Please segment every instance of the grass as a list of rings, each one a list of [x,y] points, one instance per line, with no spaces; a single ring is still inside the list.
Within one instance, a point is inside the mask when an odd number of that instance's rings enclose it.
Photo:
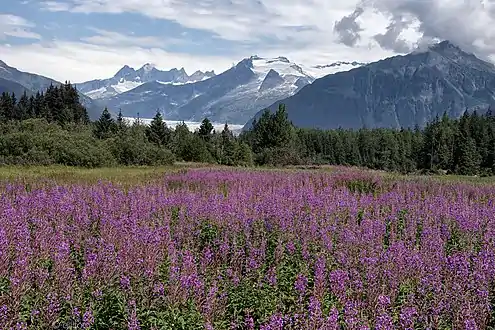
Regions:
[[[193,168],[219,168],[224,166],[198,163],[187,163],[179,162],[173,165],[156,167],[143,166],[98,168],[92,169],[72,167],[56,165],[52,166],[0,166],[0,182],[14,182],[27,183],[51,181],[61,184],[92,184],[102,181],[109,181],[116,184],[129,185],[134,185],[152,182],[160,180],[165,174]],[[360,169],[383,177],[384,179],[392,181],[419,181],[423,180],[435,182],[452,183],[467,183],[472,184],[491,185],[495,184],[495,177],[483,177],[452,175],[406,175],[381,171],[375,171],[367,169]],[[284,168],[268,168],[264,167],[252,168],[239,168],[239,170],[276,171],[284,171],[288,172],[301,171],[312,171],[330,173],[343,167],[333,166],[293,166]]]
[[[202,167],[202,164],[190,164],[179,163],[170,166],[150,167],[145,166],[129,167],[96,168],[92,169],[53,165],[55,166],[6,166],[0,167],[0,181],[15,182],[25,182],[54,181],[58,183],[74,184],[72,183],[93,184],[102,181],[109,181],[118,184],[131,185],[155,181],[160,179],[166,174],[189,168]]]

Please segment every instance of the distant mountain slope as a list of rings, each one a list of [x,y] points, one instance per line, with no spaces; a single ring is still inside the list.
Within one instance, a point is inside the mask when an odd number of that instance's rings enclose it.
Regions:
[[[32,91],[29,91],[28,89],[21,85],[15,82],[6,79],[0,78],[0,94],[1,94],[5,92],[11,94],[11,93],[15,93],[18,97],[22,95],[25,91],[30,95],[32,94]]]
[[[101,99],[114,111],[121,108],[125,116],[133,117],[139,113],[142,118],[153,116],[156,110],[160,109],[167,120],[199,121],[206,117],[215,122],[227,122],[237,124],[243,124],[253,116],[260,108],[268,106],[276,101],[292,95],[308,84],[314,81],[316,77],[332,72],[348,69],[346,65],[336,65],[331,68],[326,67],[318,68],[306,68],[291,62],[286,57],[268,58],[263,58],[255,56],[241,60],[236,66],[220,74],[205,80],[183,85],[165,84],[154,81],[143,84],[131,90],[109,98]]]
[[[175,68],[168,71],[160,71],[150,64],[146,64],[137,71],[126,65],[115,74],[112,78],[93,80],[87,82],[81,83],[77,85],[79,90],[86,95],[94,99],[108,98],[128,91],[148,82],[157,82],[165,84],[185,84],[204,80],[215,76],[214,71],[201,72],[203,71],[196,71],[190,77],[183,68],[179,70]]]
[[[62,84],[61,83],[50,78],[31,73],[23,72],[15,68],[9,66],[4,62],[0,61],[0,78],[16,83],[24,87],[28,90],[33,92],[46,90],[51,84],[56,85]],[[80,101],[87,109],[90,118],[94,119],[98,118],[103,108],[98,104],[80,92],[79,91]]]
[[[448,41],[431,46],[428,50],[389,58],[345,72],[338,73],[324,77],[305,87],[296,94],[271,105],[268,109],[275,111],[280,103],[285,103],[289,117],[296,126],[327,129],[337,128],[384,127],[398,128],[403,127],[423,126],[436,116],[440,116],[445,112],[452,117],[459,117],[467,109],[485,111],[489,105],[495,104],[495,67],[462,50]],[[251,127],[252,119],[247,123],[246,128]],[[259,117],[263,110],[256,114],[255,118]]]

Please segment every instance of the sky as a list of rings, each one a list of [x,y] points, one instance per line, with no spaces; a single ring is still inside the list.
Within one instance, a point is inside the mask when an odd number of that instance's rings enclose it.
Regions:
[[[111,77],[125,64],[137,69],[146,63],[152,63],[160,69],[185,68],[189,74],[197,70],[214,70],[218,74],[252,54],[267,57],[285,56],[295,63],[306,65],[323,65],[338,61],[369,62],[398,54],[403,54],[436,41],[448,40],[484,59],[492,60],[495,53],[495,0],[45,0],[1,0],[0,15],[0,60],[21,70],[40,74],[62,81],[69,80],[76,83],[94,79]]]

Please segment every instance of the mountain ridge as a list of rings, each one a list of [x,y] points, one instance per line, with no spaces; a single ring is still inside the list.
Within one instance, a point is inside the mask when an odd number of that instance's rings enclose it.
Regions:
[[[126,116],[135,116],[139,111],[140,117],[153,116],[157,109],[161,111],[165,117],[171,120],[201,121],[205,116],[214,121],[244,124],[261,107],[266,106],[277,100],[296,93],[304,86],[311,83],[319,76],[326,74],[329,70],[313,69],[291,62],[288,58],[282,56],[269,58],[252,55],[241,60],[233,67],[215,76],[196,82],[182,85],[160,84],[155,81],[143,84],[123,93],[102,99],[112,109],[121,109]],[[329,69],[333,72],[342,69],[339,64]]]
[[[198,70],[191,75],[188,75],[184,68],[179,69],[175,68],[165,71],[157,69],[156,66],[150,63],[147,63],[137,70],[125,64],[113,77],[102,79],[95,79],[77,84],[79,90],[88,96],[94,99],[101,99],[111,97],[131,90],[145,83],[156,81],[165,84],[183,84],[197,82],[215,76],[215,71],[209,71],[203,72]]]
[[[29,96],[33,93],[31,91],[27,89],[23,86],[13,81],[2,78],[0,78],[0,94],[5,93],[3,92],[11,94],[13,93],[18,97],[26,92]]]
[[[285,104],[289,117],[296,126],[326,129],[345,128],[357,129],[363,127],[373,128],[380,127],[398,128],[419,126],[423,127],[428,122],[446,112],[450,117],[458,118],[465,110],[472,111],[477,110],[482,112],[495,103],[495,65],[479,59],[472,54],[467,53],[449,41],[443,41],[423,51],[417,51],[409,54],[390,57],[352,70],[323,77],[304,87],[297,94],[275,102],[267,108],[271,111],[275,111],[279,104]],[[245,126],[245,130],[252,126],[253,119],[259,118],[265,109],[261,109]]]
[[[22,86],[30,93],[34,93],[38,91],[44,91],[51,85],[61,85],[62,83],[50,78],[40,75],[22,71],[8,65],[3,61],[0,60],[0,78],[17,84]],[[97,119],[103,108],[97,103],[80,91],[78,91],[81,104],[85,106],[91,119]]]

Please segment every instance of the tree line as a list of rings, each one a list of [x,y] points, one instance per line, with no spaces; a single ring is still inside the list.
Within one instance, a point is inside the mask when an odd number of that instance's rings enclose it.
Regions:
[[[115,119],[106,108],[97,121],[90,122],[86,109],[80,104],[77,89],[68,82],[60,86],[50,86],[46,92],[32,95],[24,94],[18,99],[14,94],[3,93],[0,98],[0,164],[60,164],[90,167],[120,165],[154,165],[169,164],[178,161],[213,163],[234,166],[268,165],[273,166],[296,165],[318,165],[322,164],[359,166],[406,173],[417,172],[439,172],[472,175],[495,175],[495,116],[491,110],[482,115],[465,112],[460,119],[449,118],[445,113],[441,118],[436,118],[422,129],[369,129],[349,130],[345,129],[327,130],[297,128],[289,121],[284,104],[276,112],[265,111],[259,119],[254,121],[251,129],[235,137],[226,123],[220,132],[215,131],[211,122],[206,117],[197,131],[191,132],[183,121],[174,128],[167,126],[160,112],[157,112],[150,125],[145,125],[138,119],[131,124],[126,122],[120,112]]]
[[[422,172],[449,173],[467,175],[495,175],[495,115],[490,109],[484,114],[466,112],[458,119],[449,118],[445,113],[441,118],[437,117],[423,128],[397,130],[384,128],[351,130],[347,129],[325,130],[295,128],[288,119],[285,106],[281,105],[275,113],[265,111],[258,121],[254,122],[251,130],[243,133],[241,139],[248,142],[253,151],[256,164],[286,165],[291,164],[323,164],[361,166],[376,169],[409,173],[418,171]]]
[[[90,123],[88,113],[85,107],[81,105],[77,89],[68,82],[59,86],[50,85],[45,92],[38,92],[29,96],[26,90],[18,99],[15,93],[9,93],[3,92],[0,98],[0,121],[5,122],[14,120],[19,121],[34,118],[42,118],[49,122],[54,122],[60,125],[64,125],[69,123],[86,124]]]

